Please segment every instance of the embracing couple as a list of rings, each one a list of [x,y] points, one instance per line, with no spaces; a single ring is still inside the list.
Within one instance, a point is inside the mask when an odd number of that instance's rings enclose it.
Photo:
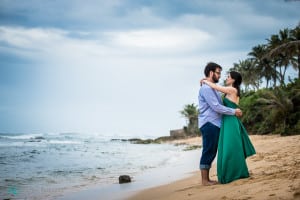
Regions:
[[[255,154],[255,150],[249,138],[246,130],[238,117],[242,117],[242,112],[238,106],[240,95],[240,85],[242,81],[240,73],[233,71],[230,72],[226,80],[226,86],[222,86],[216,85],[221,76],[222,67],[215,63],[209,62],[205,68],[204,73],[206,78],[201,80],[201,86],[198,97],[199,101],[199,114],[198,118],[199,122],[199,127],[202,134],[202,155],[200,161],[200,167],[203,185],[213,185],[219,183],[225,184],[238,179],[249,177],[249,174],[246,162],[247,157]],[[217,171],[218,181],[212,181],[209,177],[209,172],[213,161],[217,154]],[[224,93],[224,98],[222,99],[219,92]]]

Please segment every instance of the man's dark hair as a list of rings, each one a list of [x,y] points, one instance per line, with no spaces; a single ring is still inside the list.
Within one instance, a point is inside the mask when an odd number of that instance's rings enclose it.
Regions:
[[[209,62],[206,66],[204,72],[205,76],[208,77],[210,72],[211,71],[216,72],[214,71],[218,68],[222,70],[222,67],[219,65],[215,63],[211,62]]]

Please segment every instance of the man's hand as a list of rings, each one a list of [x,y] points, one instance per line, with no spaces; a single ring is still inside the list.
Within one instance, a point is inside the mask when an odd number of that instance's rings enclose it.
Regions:
[[[238,117],[242,117],[242,111],[238,108],[236,109],[235,110],[235,115]]]

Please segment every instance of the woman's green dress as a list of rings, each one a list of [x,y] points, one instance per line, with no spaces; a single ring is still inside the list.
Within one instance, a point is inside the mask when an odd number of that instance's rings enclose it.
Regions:
[[[239,119],[234,115],[223,115],[218,146],[217,167],[217,171],[218,181],[223,184],[242,178],[246,178],[249,177],[249,174],[246,162],[246,158],[256,153],[254,148],[248,136],[248,134],[245,128]],[[225,97],[223,100],[224,105],[228,107],[234,108],[238,108],[238,105],[237,105]]]

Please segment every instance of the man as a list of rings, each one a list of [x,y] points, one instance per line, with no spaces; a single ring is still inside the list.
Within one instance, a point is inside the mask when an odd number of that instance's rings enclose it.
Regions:
[[[209,175],[210,168],[213,161],[216,155],[218,147],[218,143],[219,135],[221,124],[222,114],[231,115],[241,116],[243,112],[239,109],[234,109],[223,106],[221,97],[219,93],[215,90],[208,86],[209,85],[204,84],[200,89],[198,98],[199,102],[199,115],[198,117],[199,127],[202,134],[202,145],[203,149],[202,154],[200,161],[200,167],[202,179],[202,184],[206,186],[213,185],[218,182],[210,180]],[[221,74],[222,67],[215,63],[210,62],[206,66],[204,72],[207,80],[211,82],[216,83],[219,81]]]

